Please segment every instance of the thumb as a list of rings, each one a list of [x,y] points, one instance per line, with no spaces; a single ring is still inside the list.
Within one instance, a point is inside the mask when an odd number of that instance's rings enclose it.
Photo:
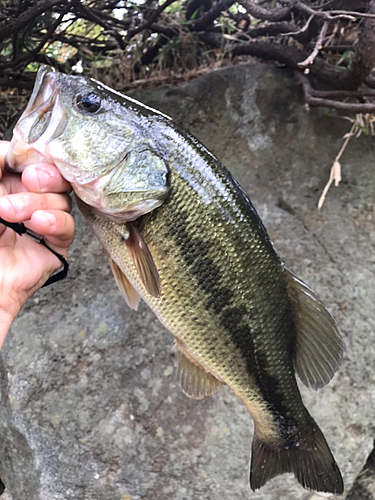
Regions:
[[[0,141],[0,178],[2,177],[2,173],[4,169],[5,165],[5,161],[6,155],[10,145],[10,142],[8,141]]]

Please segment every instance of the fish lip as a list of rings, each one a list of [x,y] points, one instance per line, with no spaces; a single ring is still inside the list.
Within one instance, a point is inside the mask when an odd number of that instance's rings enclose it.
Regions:
[[[56,87],[57,73],[55,69],[46,65],[44,65],[39,68],[34,85],[33,91],[31,95],[27,106],[23,114],[24,117],[29,115],[35,108],[44,102],[48,101],[48,100],[55,91]],[[43,99],[39,103],[38,97],[42,95]],[[43,93],[40,93],[41,88],[44,84]]]
[[[18,122],[13,131],[13,135],[16,140],[25,143],[30,144],[37,141],[40,137],[37,137],[34,141],[30,141],[30,134],[25,135],[22,131],[22,127],[23,121],[29,117],[35,112],[39,115],[45,114],[49,111],[53,111],[59,91],[56,84],[57,74],[54,68],[44,65],[39,70],[36,77],[34,88],[27,105]]]
[[[12,141],[5,160],[6,169],[10,171],[22,172],[27,165],[31,163],[47,161],[49,163],[53,162],[46,150],[46,146],[53,137],[58,127],[53,118],[53,116],[60,104],[60,90],[57,84],[58,74],[55,69],[44,65],[39,70],[36,77],[33,91],[31,95],[27,106],[14,129]],[[49,112],[50,113],[45,126],[39,135],[32,136],[33,128],[32,124]],[[23,161],[21,162],[15,159],[14,153],[16,150],[21,153]],[[33,160],[28,158],[31,151]]]

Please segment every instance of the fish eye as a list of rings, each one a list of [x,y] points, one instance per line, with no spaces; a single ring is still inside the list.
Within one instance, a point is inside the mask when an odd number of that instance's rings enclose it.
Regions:
[[[101,104],[101,100],[99,96],[97,94],[93,93],[88,93],[90,94],[82,95],[78,95],[76,98],[76,105],[80,110],[85,111],[90,113],[94,113],[98,111],[100,108]]]

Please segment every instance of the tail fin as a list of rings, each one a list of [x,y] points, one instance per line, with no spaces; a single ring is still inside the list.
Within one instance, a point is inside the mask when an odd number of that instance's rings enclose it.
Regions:
[[[261,440],[255,433],[252,448],[252,454],[250,478],[250,485],[254,491],[262,486],[269,480],[278,475],[289,472],[293,472],[298,481],[304,488],[318,492],[342,494],[344,487],[340,471],[328,446],[323,434],[315,423],[300,435],[300,439],[292,444],[271,444]]]

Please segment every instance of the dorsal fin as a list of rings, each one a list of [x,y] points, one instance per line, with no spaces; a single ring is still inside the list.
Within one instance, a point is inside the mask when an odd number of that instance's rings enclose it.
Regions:
[[[129,234],[123,237],[129,251],[138,274],[148,293],[155,297],[160,297],[161,289],[160,277],[152,256],[135,222],[127,222],[126,224]]]
[[[211,374],[205,371],[205,369],[190,356],[179,342],[176,341],[174,345],[177,349],[176,353],[175,364],[177,368],[177,377],[181,388],[185,395],[191,398],[199,400],[211,396],[217,392],[220,388],[224,384]]]
[[[138,293],[131,284],[120,268],[110,256],[111,255],[107,254],[110,266],[116,282],[125,299],[127,303],[132,309],[137,310],[140,301],[140,297]]]
[[[343,352],[342,340],[336,322],[313,291],[311,290],[289,270],[285,267],[288,289],[288,296],[292,306],[294,321],[296,329],[296,343],[294,355],[294,363],[295,369],[304,385],[317,390],[329,382],[341,364]]]

